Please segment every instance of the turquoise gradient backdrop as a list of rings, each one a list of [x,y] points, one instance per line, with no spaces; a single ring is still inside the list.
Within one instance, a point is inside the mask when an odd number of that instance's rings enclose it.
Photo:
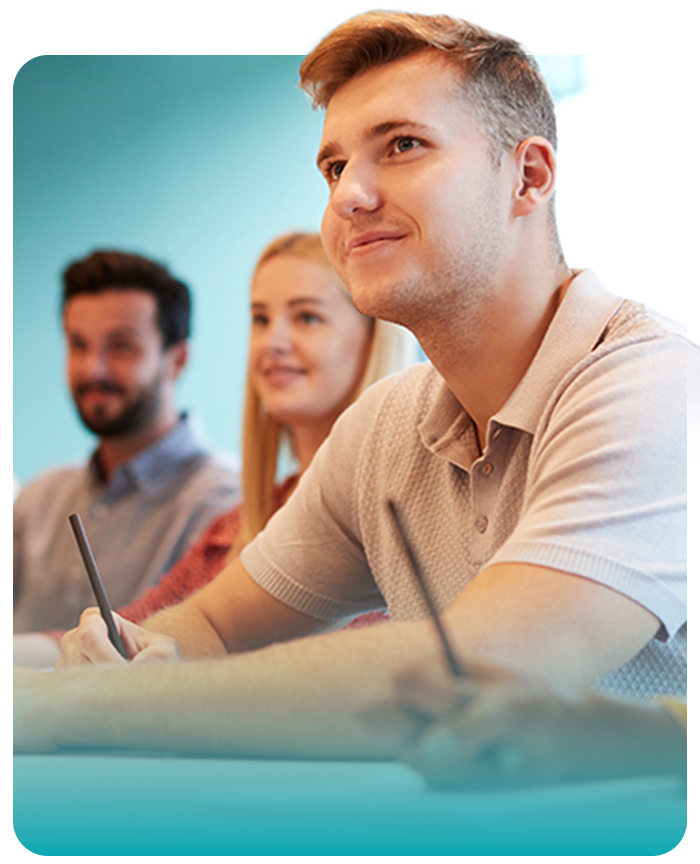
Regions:
[[[65,387],[59,309],[60,273],[68,262],[102,246],[141,252],[164,262],[193,289],[195,303],[192,359],[180,385],[180,406],[198,410],[214,443],[238,452],[247,336],[247,290],[257,254],[273,236],[288,230],[318,230],[326,196],[325,184],[314,165],[323,118],[297,86],[300,55],[51,55],[36,57],[22,67],[14,80],[14,471],[21,483],[52,464],[84,457],[94,444],[79,422]],[[556,98],[581,90],[583,67],[579,56],[549,55],[539,58]]]
[[[180,406],[195,408],[203,417],[211,438],[218,444],[237,451],[247,335],[247,285],[257,254],[272,236],[289,229],[318,229],[326,192],[314,162],[322,120],[296,86],[299,56],[191,56],[40,56],[25,64],[17,75],[14,90],[15,129],[14,170],[14,471],[22,482],[52,463],[79,458],[90,451],[92,440],[76,418],[64,383],[59,308],[60,272],[67,262],[101,246],[139,251],[164,262],[193,288],[195,305],[192,360],[180,386]]]

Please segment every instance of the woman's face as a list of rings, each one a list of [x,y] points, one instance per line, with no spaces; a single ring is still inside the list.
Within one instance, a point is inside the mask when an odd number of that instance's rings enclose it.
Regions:
[[[289,254],[282,254],[271,259],[259,268],[253,280],[251,299],[252,320],[249,357],[253,386],[266,409],[275,419],[292,427],[314,425],[328,427],[350,403],[364,371],[371,345],[372,321],[356,311],[348,295],[340,286],[336,277],[319,263]]]

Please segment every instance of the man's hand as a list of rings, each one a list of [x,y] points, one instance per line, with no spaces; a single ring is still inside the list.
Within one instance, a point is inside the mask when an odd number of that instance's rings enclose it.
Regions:
[[[491,790],[660,773],[683,773],[685,761],[685,732],[668,714],[657,706],[613,698],[584,688],[560,689],[504,670],[473,663],[469,665],[475,679],[458,679],[415,672],[404,676],[397,682],[400,702],[406,712],[424,718],[424,729],[404,752],[404,761],[421,773],[430,787],[445,790]]]
[[[176,640],[166,635],[152,632],[128,621],[117,614],[112,613],[126,650],[129,660],[125,660],[114,647],[109,638],[106,625],[97,607],[90,607],[82,613],[79,626],[65,633],[61,641],[62,655],[55,668],[69,665],[110,664],[124,665],[128,662],[134,663],[177,662],[181,655],[180,646]]]

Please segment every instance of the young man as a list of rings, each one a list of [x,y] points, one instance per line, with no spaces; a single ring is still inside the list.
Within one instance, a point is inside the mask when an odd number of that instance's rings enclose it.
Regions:
[[[99,251],[71,264],[63,274],[63,321],[67,350],[67,382],[82,423],[98,437],[98,446],[87,464],[58,468],[43,474],[25,487],[14,506],[14,632],[74,627],[83,608],[91,603],[91,591],[67,518],[72,511],[80,513],[97,556],[108,595],[117,606],[131,601],[167,571],[215,514],[234,505],[239,493],[239,469],[233,457],[212,453],[195,418],[179,412],[176,405],[176,383],[187,362],[191,299],[188,288],[160,265],[140,256],[114,251]]]
[[[394,681],[407,667],[442,668],[440,650],[387,503],[395,501],[450,632],[463,656],[483,659],[554,684],[595,684],[640,696],[685,688],[684,446],[686,365],[699,357],[686,341],[669,333],[640,307],[609,294],[591,273],[572,274],[561,256],[552,210],[556,166],[553,106],[540,74],[518,44],[454,19],[370,12],[333,31],[302,64],[302,83],[327,110],[318,161],[331,193],[323,222],[324,245],[361,311],[405,324],[415,332],[432,362],[379,384],[341,418],[293,496],[264,531],[211,585],[182,605],[160,613],[140,628],[120,622],[133,664],[121,662],[93,610],[64,641],[65,664],[121,663],[121,669],[68,669],[38,682],[23,677],[17,691],[19,749],[80,743],[132,747],[159,746],[197,752],[393,757],[421,723],[399,710],[394,723],[372,727],[366,716],[394,699]],[[367,630],[314,635],[355,614],[386,605],[393,623]],[[148,660],[175,660],[182,653],[195,657],[237,655],[217,662],[148,666]]]

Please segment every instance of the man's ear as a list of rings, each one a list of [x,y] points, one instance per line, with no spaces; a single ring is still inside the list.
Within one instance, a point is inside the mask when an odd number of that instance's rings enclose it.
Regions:
[[[187,340],[183,340],[174,344],[167,349],[167,359],[168,365],[171,375],[171,379],[173,382],[177,380],[183,371],[187,363],[189,355],[189,344]]]
[[[540,136],[534,136],[524,140],[516,149],[515,156],[517,175],[517,184],[514,190],[514,216],[527,216],[549,201],[554,192],[556,175],[556,154],[550,142]]]

